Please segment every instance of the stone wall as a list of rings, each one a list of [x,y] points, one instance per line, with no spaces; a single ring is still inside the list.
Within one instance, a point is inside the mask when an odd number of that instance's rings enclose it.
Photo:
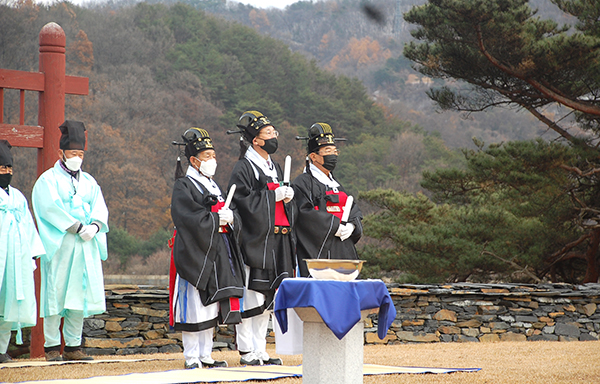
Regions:
[[[365,343],[444,342],[475,342],[543,340],[574,341],[599,340],[600,329],[600,284],[575,285],[561,284],[526,285],[504,284],[463,284],[441,285],[409,285],[389,284],[388,288],[397,310],[397,316],[384,340],[377,338],[377,314],[368,315],[365,326]],[[168,329],[169,308],[167,288],[120,284],[105,284],[107,312],[84,321],[84,346],[89,354],[95,355],[182,352],[181,334]],[[215,349],[235,349],[233,327],[218,327],[215,336]],[[275,342],[271,331],[267,342]]]
[[[135,285],[105,285],[106,301],[107,312],[84,320],[84,327],[83,332],[84,340],[83,345],[87,353],[93,355],[122,355],[144,353],[158,353],[181,352],[181,334],[169,331],[169,301],[167,288],[146,288]]]
[[[407,285],[389,284],[388,288],[397,309],[397,316],[384,341],[378,338],[376,332],[377,317],[372,314],[367,320],[365,338],[366,343],[441,342],[535,341],[539,340],[558,341],[577,341],[598,340],[600,332],[600,284],[573,285],[565,284],[520,285],[512,284],[478,284],[458,283],[445,285]]]

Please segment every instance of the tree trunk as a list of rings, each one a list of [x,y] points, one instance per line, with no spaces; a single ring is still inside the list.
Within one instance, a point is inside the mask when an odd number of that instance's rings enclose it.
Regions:
[[[586,274],[584,278],[583,283],[597,283],[599,275],[597,258],[598,250],[600,242],[600,228],[595,228],[591,230],[590,242],[587,250],[586,257],[587,265]]]

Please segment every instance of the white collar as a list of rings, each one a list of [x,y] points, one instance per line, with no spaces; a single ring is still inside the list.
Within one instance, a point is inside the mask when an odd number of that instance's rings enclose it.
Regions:
[[[270,156],[266,159],[259,155],[251,145],[246,152],[245,158],[250,161],[255,165],[261,168],[264,173],[268,176],[272,178],[274,182],[277,182],[277,172],[273,162]]]
[[[340,186],[340,185],[333,177],[331,172],[327,175],[314,165],[315,164],[310,163],[309,166],[312,174],[318,181],[327,186],[331,188],[336,188]],[[304,172],[306,173],[306,168]]]
[[[192,179],[193,181],[201,183],[205,187],[209,193],[217,196],[221,196],[221,192],[218,186],[211,177],[209,178],[201,174],[193,167],[189,164],[186,174],[186,176]]]

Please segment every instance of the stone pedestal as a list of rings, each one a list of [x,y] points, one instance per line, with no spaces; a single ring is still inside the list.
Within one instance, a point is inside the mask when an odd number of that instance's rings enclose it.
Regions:
[[[311,307],[305,308],[294,308],[298,315],[303,321],[303,349],[302,380],[303,384],[358,384],[363,383],[363,363],[364,319],[370,311],[362,311],[361,319],[340,341],[334,334],[323,322],[317,311]]]

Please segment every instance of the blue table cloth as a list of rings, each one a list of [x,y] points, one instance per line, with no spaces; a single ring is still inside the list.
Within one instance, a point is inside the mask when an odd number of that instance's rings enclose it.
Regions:
[[[278,290],[275,302],[275,316],[283,333],[287,332],[288,327],[286,308],[309,307],[314,307],[320,315],[327,327],[341,340],[361,318],[361,310],[379,308],[378,317],[378,337],[383,340],[396,316],[396,312],[393,302],[385,285],[381,280],[360,280],[344,282],[345,281],[321,280],[310,278],[288,278],[283,280]]]

